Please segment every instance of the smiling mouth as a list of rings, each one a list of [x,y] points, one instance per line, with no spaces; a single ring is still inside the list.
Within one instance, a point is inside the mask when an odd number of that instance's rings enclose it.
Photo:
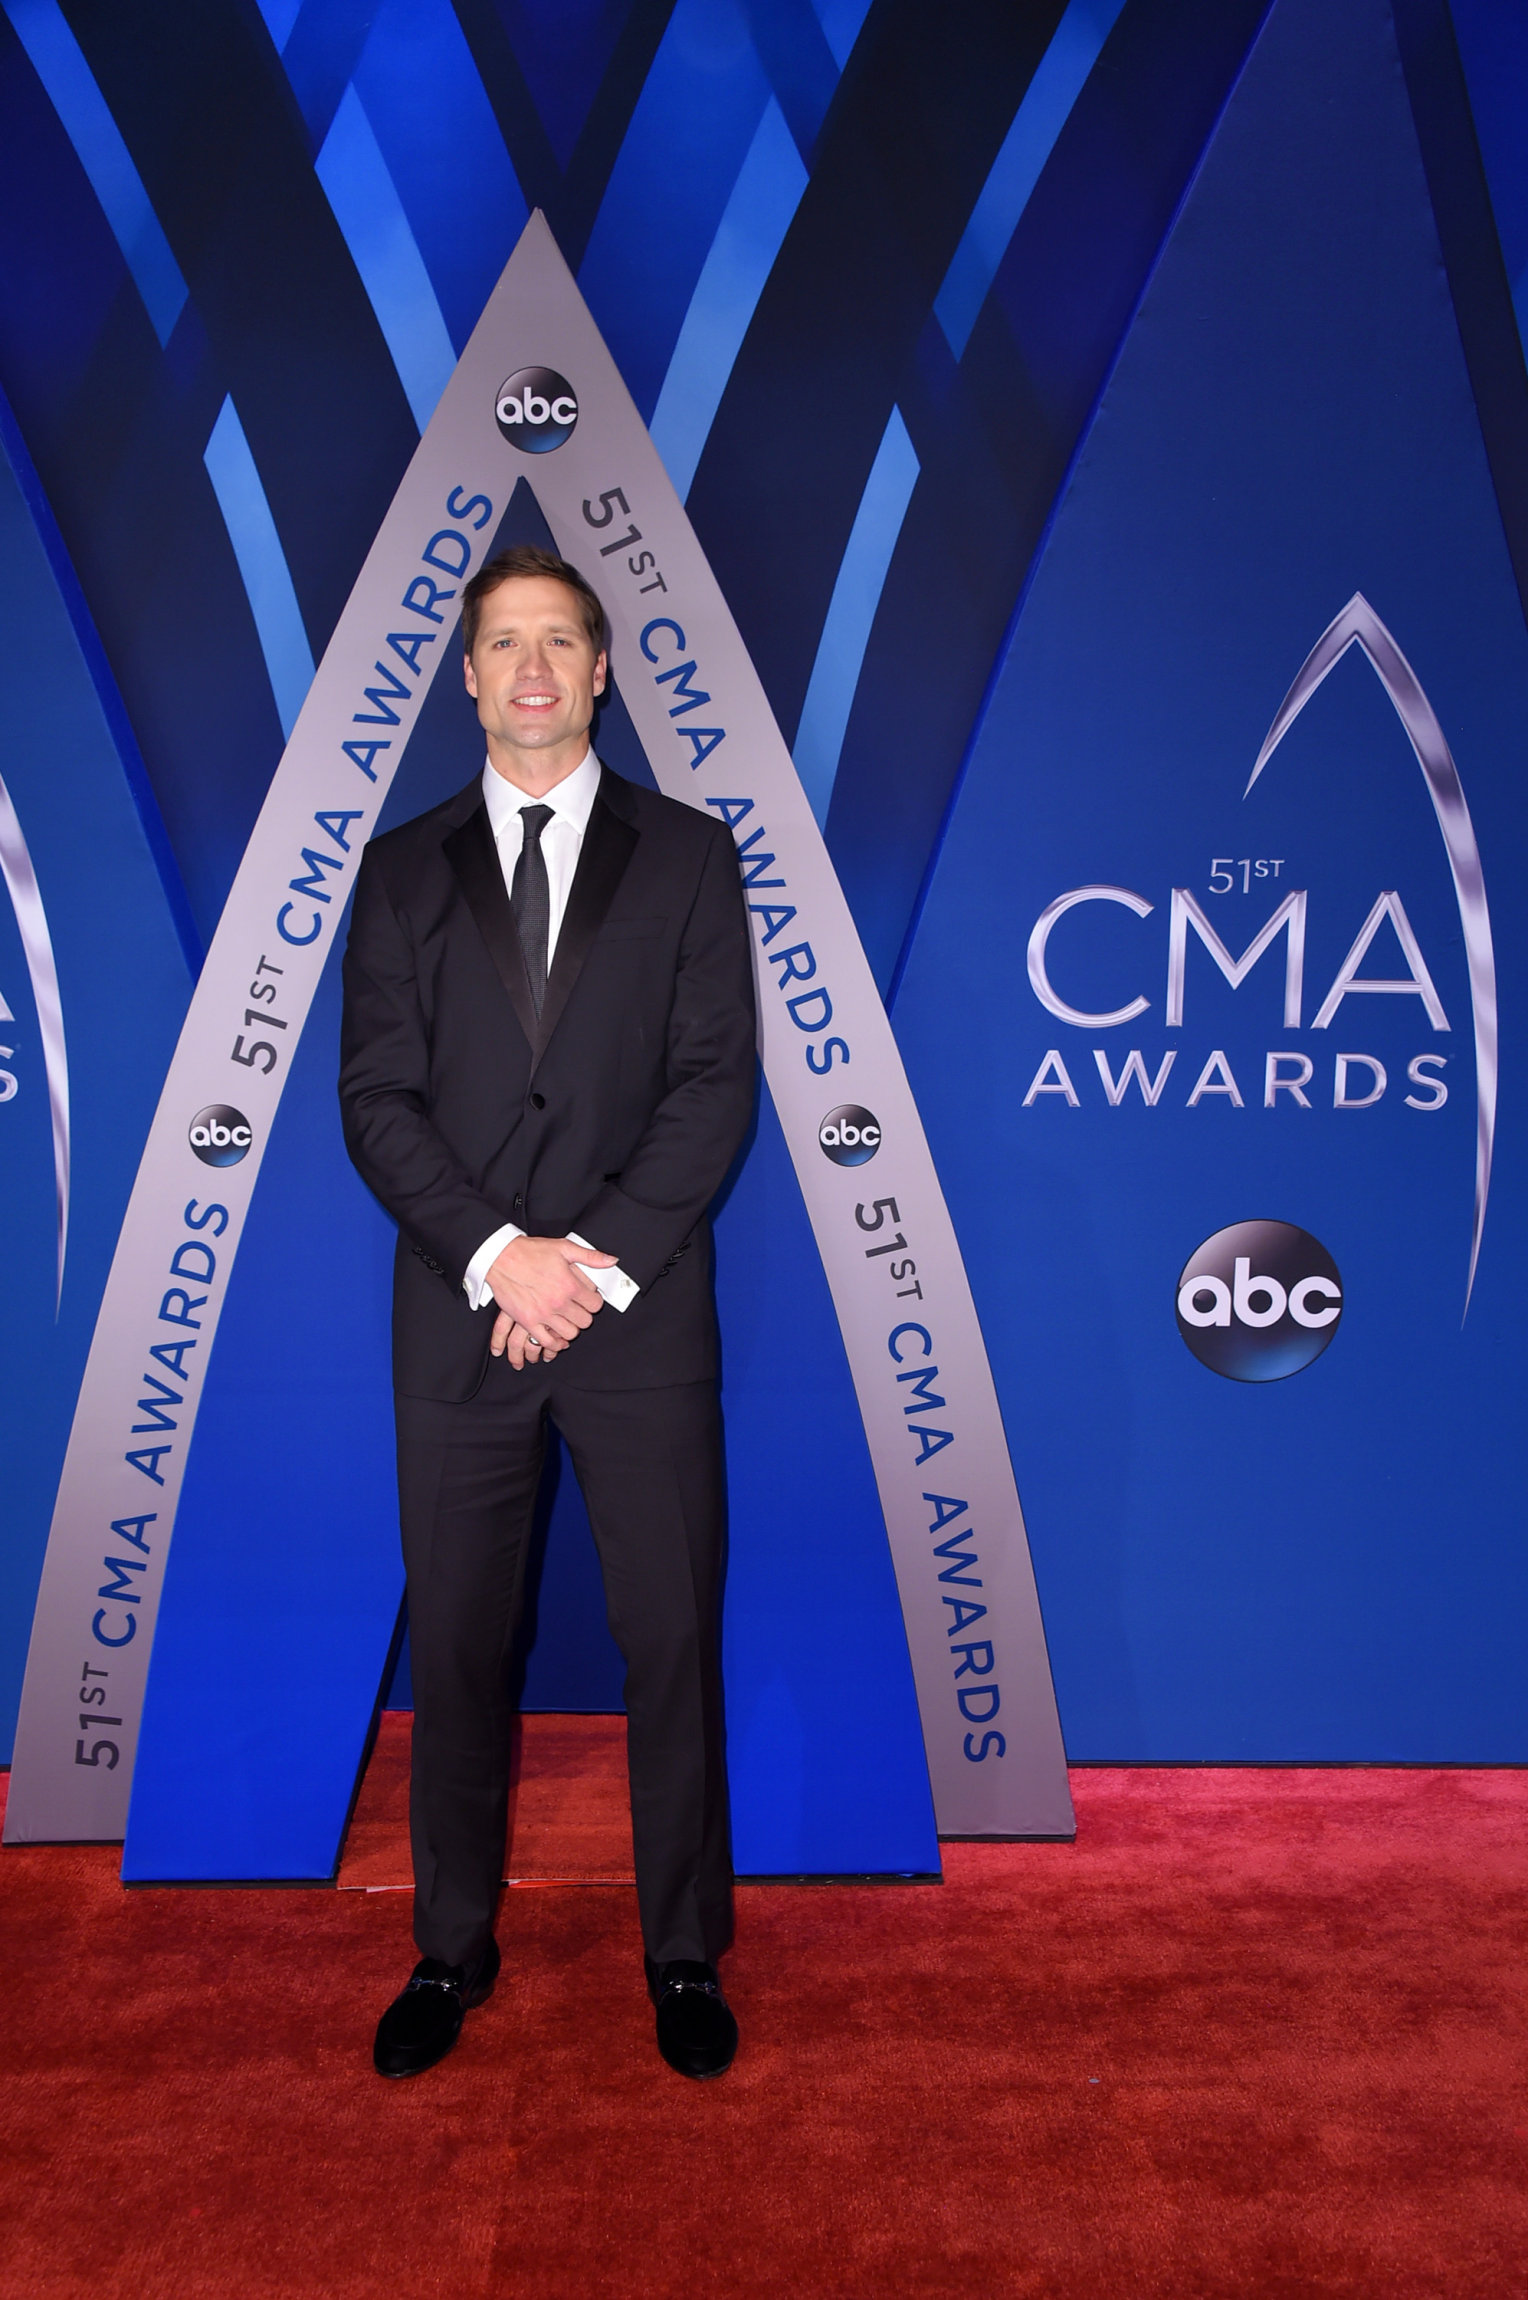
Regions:
[[[514,707],[526,709],[542,710],[555,707],[559,699],[555,694],[538,691],[512,697]]]

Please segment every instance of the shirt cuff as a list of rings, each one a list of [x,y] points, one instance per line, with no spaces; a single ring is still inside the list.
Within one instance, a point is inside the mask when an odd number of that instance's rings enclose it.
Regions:
[[[606,1305],[622,1313],[638,1295],[640,1288],[618,1265],[610,1268],[576,1266],[595,1288]],[[571,1231],[567,1235],[568,1241],[591,1252],[599,1251],[585,1238]]]
[[[493,1303],[494,1298],[486,1283],[488,1273],[498,1256],[508,1244],[526,1233],[517,1225],[508,1222],[485,1240],[471,1259],[464,1274],[463,1287],[473,1311]]]

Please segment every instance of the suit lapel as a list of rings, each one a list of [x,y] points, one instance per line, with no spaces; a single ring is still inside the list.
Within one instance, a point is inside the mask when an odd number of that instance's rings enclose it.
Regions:
[[[580,856],[558,937],[537,1033],[532,1040],[538,1062],[564,1010],[638,840],[638,834],[606,799],[613,779],[604,771],[581,847]]]
[[[485,803],[480,802],[466,821],[442,841],[442,850],[455,876],[530,1046],[538,1051],[538,1028],[520,939],[509,901]],[[558,964],[562,954],[559,940]]]

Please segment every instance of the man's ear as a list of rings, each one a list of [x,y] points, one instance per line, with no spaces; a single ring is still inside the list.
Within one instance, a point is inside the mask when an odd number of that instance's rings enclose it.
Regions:
[[[476,700],[478,693],[473,666],[470,654],[465,654],[463,660],[465,686],[469,696]]]
[[[607,682],[608,664],[606,652],[602,649],[597,658],[593,673],[592,684],[593,693],[597,696],[602,695],[605,690]]]

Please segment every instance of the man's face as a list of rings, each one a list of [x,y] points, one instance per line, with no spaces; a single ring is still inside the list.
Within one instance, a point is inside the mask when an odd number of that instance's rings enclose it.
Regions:
[[[566,585],[551,577],[512,577],[496,587],[482,603],[476,635],[465,668],[466,688],[475,701],[494,765],[518,781],[524,773],[537,782],[571,771],[583,758],[595,700],[606,686],[606,656],[590,639],[580,611],[580,600]]]

